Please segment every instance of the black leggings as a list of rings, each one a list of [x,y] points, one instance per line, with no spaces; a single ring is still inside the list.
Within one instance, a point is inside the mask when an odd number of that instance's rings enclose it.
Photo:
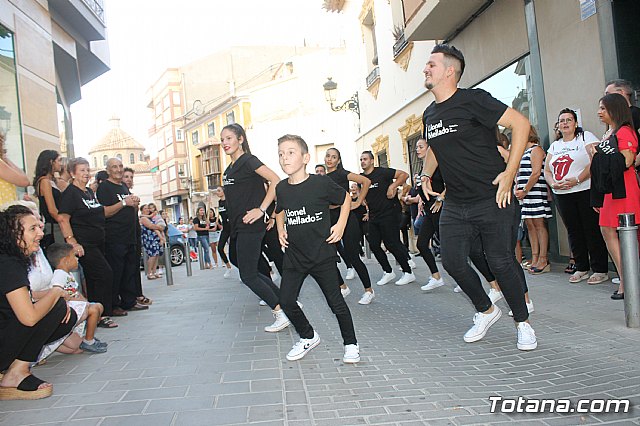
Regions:
[[[425,261],[432,275],[439,272],[439,271],[434,257],[430,247],[430,242],[434,236],[438,235],[439,229],[440,211],[432,213],[429,205],[425,205],[425,213],[417,240],[417,247],[421,255]]]
[[[32,363],[36,361],[44,345],[70,334],[77,321],[77,316],[74,310],[70,308],[70,317],[67,323],[61,323],[67,312],[67,305],[64,299],[60,298],[49,312],[38,323],[31,327],[26,326],[19,322],[17,318],[10,318],[5,328],[2,329],[2,334],[0,340],[4,342],[0,347],[0,371],[5,371],[16,359],[18,360]]]
[[[258,266],[261,253],[264,231],[259,232],[241,232],[231,236],[229,255],[231,262],[239,269],[240,277],[243,283],[261,299],[264,300],[273,310],[279,303],[280,290],[272,281],[269,277],[259,272]]]
[[[219,239],[217,249],[219,255],[224,264],[228,264],[229,260],[224,250],[225,247],[230,236],[229,230],[229,225],[223,227]]]
[[[357,219],[351,211],[342,237],[342,243],[344,246],[344,255],[345,263],[352,266],[358,275],[365,289],[371,288],[371,281],[368,270],[359,255],[360,251],[360,242],[361,238],[360,229]]]

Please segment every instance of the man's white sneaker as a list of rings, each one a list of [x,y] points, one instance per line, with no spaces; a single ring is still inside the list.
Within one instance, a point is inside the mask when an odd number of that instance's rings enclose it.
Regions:
[[[347,297],[351,292],[351,291],[349,287],[343,288],[341,286],[340,290],[343,297]]]
[[[227,268],[223,276],[225,277],[223,278],[227,278],[231,277],[232,270],[231,268]]]
[[[320,339],[318,334],[314,330],[314,336],[310,339],[306,339],[302,338],[294,344],[292,348],[286,356],[286,359],[290,361],[295,361],[300,359],[304,357],[309,351],[315,347],[320,343]]]
[[[291,324],[288,318],[285,314],[283,310],[279,310],[277,311],[273,311],[273,315],[275,319],[275,322],[269,326],[267,326],[263,329],[267,332],[277,332],[282,330],[287,327]]]
[[[457,285],[453,290],[455,293],[461,293],[462,291],[461,287]]]
[[[500,300],[503,299],[503,293],[500,291],[496,290],[493,288],[491,288],[488,295],[492,303],[494,304]]]
[[[260,306],[267,306],[267,304],[264,300],[260,300],[259,303]]]
[[[502,312],[495,304],[493,307],[493,312],[486,314],[478,312],[473,317],[474,326],[467,331],[464,336],[464,341],[469,343],[481,340],[486,334],[491,325],[493,325],[501,316]]]
[[[412,273],[407,273],[405,272],[402,277],[397,282],[396,280],[395,284],[400,286],[405,285],[415,281],[415,275]]]
[[[364,293],[358,302],[358,303],[362,305],[366,305],[370,304],[373,300],[375,296],[375,292],[373,291],[370,292],[366,291]]]
[[[346,363],[357,363],[360,361],[359,346],[356,344],[348,344],[350,345],[345,345],[345,350],[343,358],[343,362]]]
[[[382,286],[392,281],[396,276],[395,272],[385,273],[387,272],[385,272],[381,279],[375,284]]]
[[[413,262],[413,259],[409,259],[408,262],[409,266],[413,269],[415,269],[417,266],[414,260]]]
[[[517,331],[517,337],[518,335],[517,344],[517,348],[524,351],[533,350],[537,348],[537,341],[535,333],[533,329],[528,322],[522,322],[518,324]]]
[[[354,268],[348,268],[346,274],[345,278],[346,280],[350,280],[354,279],[356,275],[355,270]]]
[[[438,279],[436,279],[433,277],[431,277],[426,285],[420,286],[421,290],[425,291],[429,291],[444,285],[445,284],[443,279],[442,278]]]
[[[533,303],[530,299],[530,302],[526,303],[527,308],[528,312],[529,313],[530,313],[534,312],[534,308]],[[513,312],[510,310],[508,314],[511,317],[513,317]]]

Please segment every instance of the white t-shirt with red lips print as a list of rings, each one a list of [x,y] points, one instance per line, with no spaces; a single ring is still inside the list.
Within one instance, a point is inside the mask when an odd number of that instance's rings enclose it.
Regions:
[[[590,132],[586,131],[570,141],[566,142],[561,139],[552,143],[548,150],[548,154],[551,154],[549,166],[554,182],[558,182],[566,179],[577,178],[584,168],[589,166],[591,161],[585,146],[594,143],[598,143],[599,139]],[[561,194],[574,193],[590,189],[590,178],[569,189],[551,189],[556,194]],[[552,182],[548,182],[551,186]]]

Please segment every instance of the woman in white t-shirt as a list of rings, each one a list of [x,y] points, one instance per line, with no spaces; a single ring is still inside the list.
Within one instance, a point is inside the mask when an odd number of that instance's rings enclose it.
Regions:
[[[573,110],[566,108],[559,112],[558,123],[562,138],[552,143],[547,152],[544,171],[546,181],[550,186],[555,196],[559,212],[562,217],[568,232],[570,246],[575,259],[576,271],[569,279],[572,284],[587,279],[589,284],[598,284],[608,279],[608,253],[598,225],[598,214],[590,206],[590,166],[591,160],[586,148],[589,144],[600,142],[596,136],[578,126],[577,115]],[[590,269],[595,273],[588,277]]]

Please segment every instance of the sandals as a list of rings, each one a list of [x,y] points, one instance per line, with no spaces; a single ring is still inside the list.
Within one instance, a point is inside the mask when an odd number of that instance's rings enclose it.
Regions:
[[[29,376],[25,377],[17,387],[0,387],[0,400],[6,401],[7,400],[33,400],[45,398],[52,395],[53,388],[52,386],[40,389],[38,388],[42,383],[47,383],[31,374]]]
[[[106,317],[104,318],[103,318],[98,322],[97,327],[104,328],[117,328],[119,324],[115,323],[111,318]]]
[[[570,258],[569,264],[567,266],[564,270],[565,273],[570,274],[574,274],[577,270],[574,258]]]
[[[551,271],[551,265],[552,264],[548,263],[543,267],[542,268],[534,267],[532,266],[529,270],[529,271],[532,275],[536,275],[549,272]]]
[[[576,271],[576,272],[572,274],[568,281],[571,283],[577,283],[584,280],[588,279],[588,271]]]
[[[137,298],[137,302],[142,305],[152,305],[153,301],[150,299],[144,296],[142,296]]]
[[[152,280],[159,279],[160,277],[160,276],[153,274],[147,274],[147,278],[148,280]]]
[[[589,278],[587,282],[590,285],[596,285],[604,282],[609,280],[609,277],[607,273],[593,273]]]

